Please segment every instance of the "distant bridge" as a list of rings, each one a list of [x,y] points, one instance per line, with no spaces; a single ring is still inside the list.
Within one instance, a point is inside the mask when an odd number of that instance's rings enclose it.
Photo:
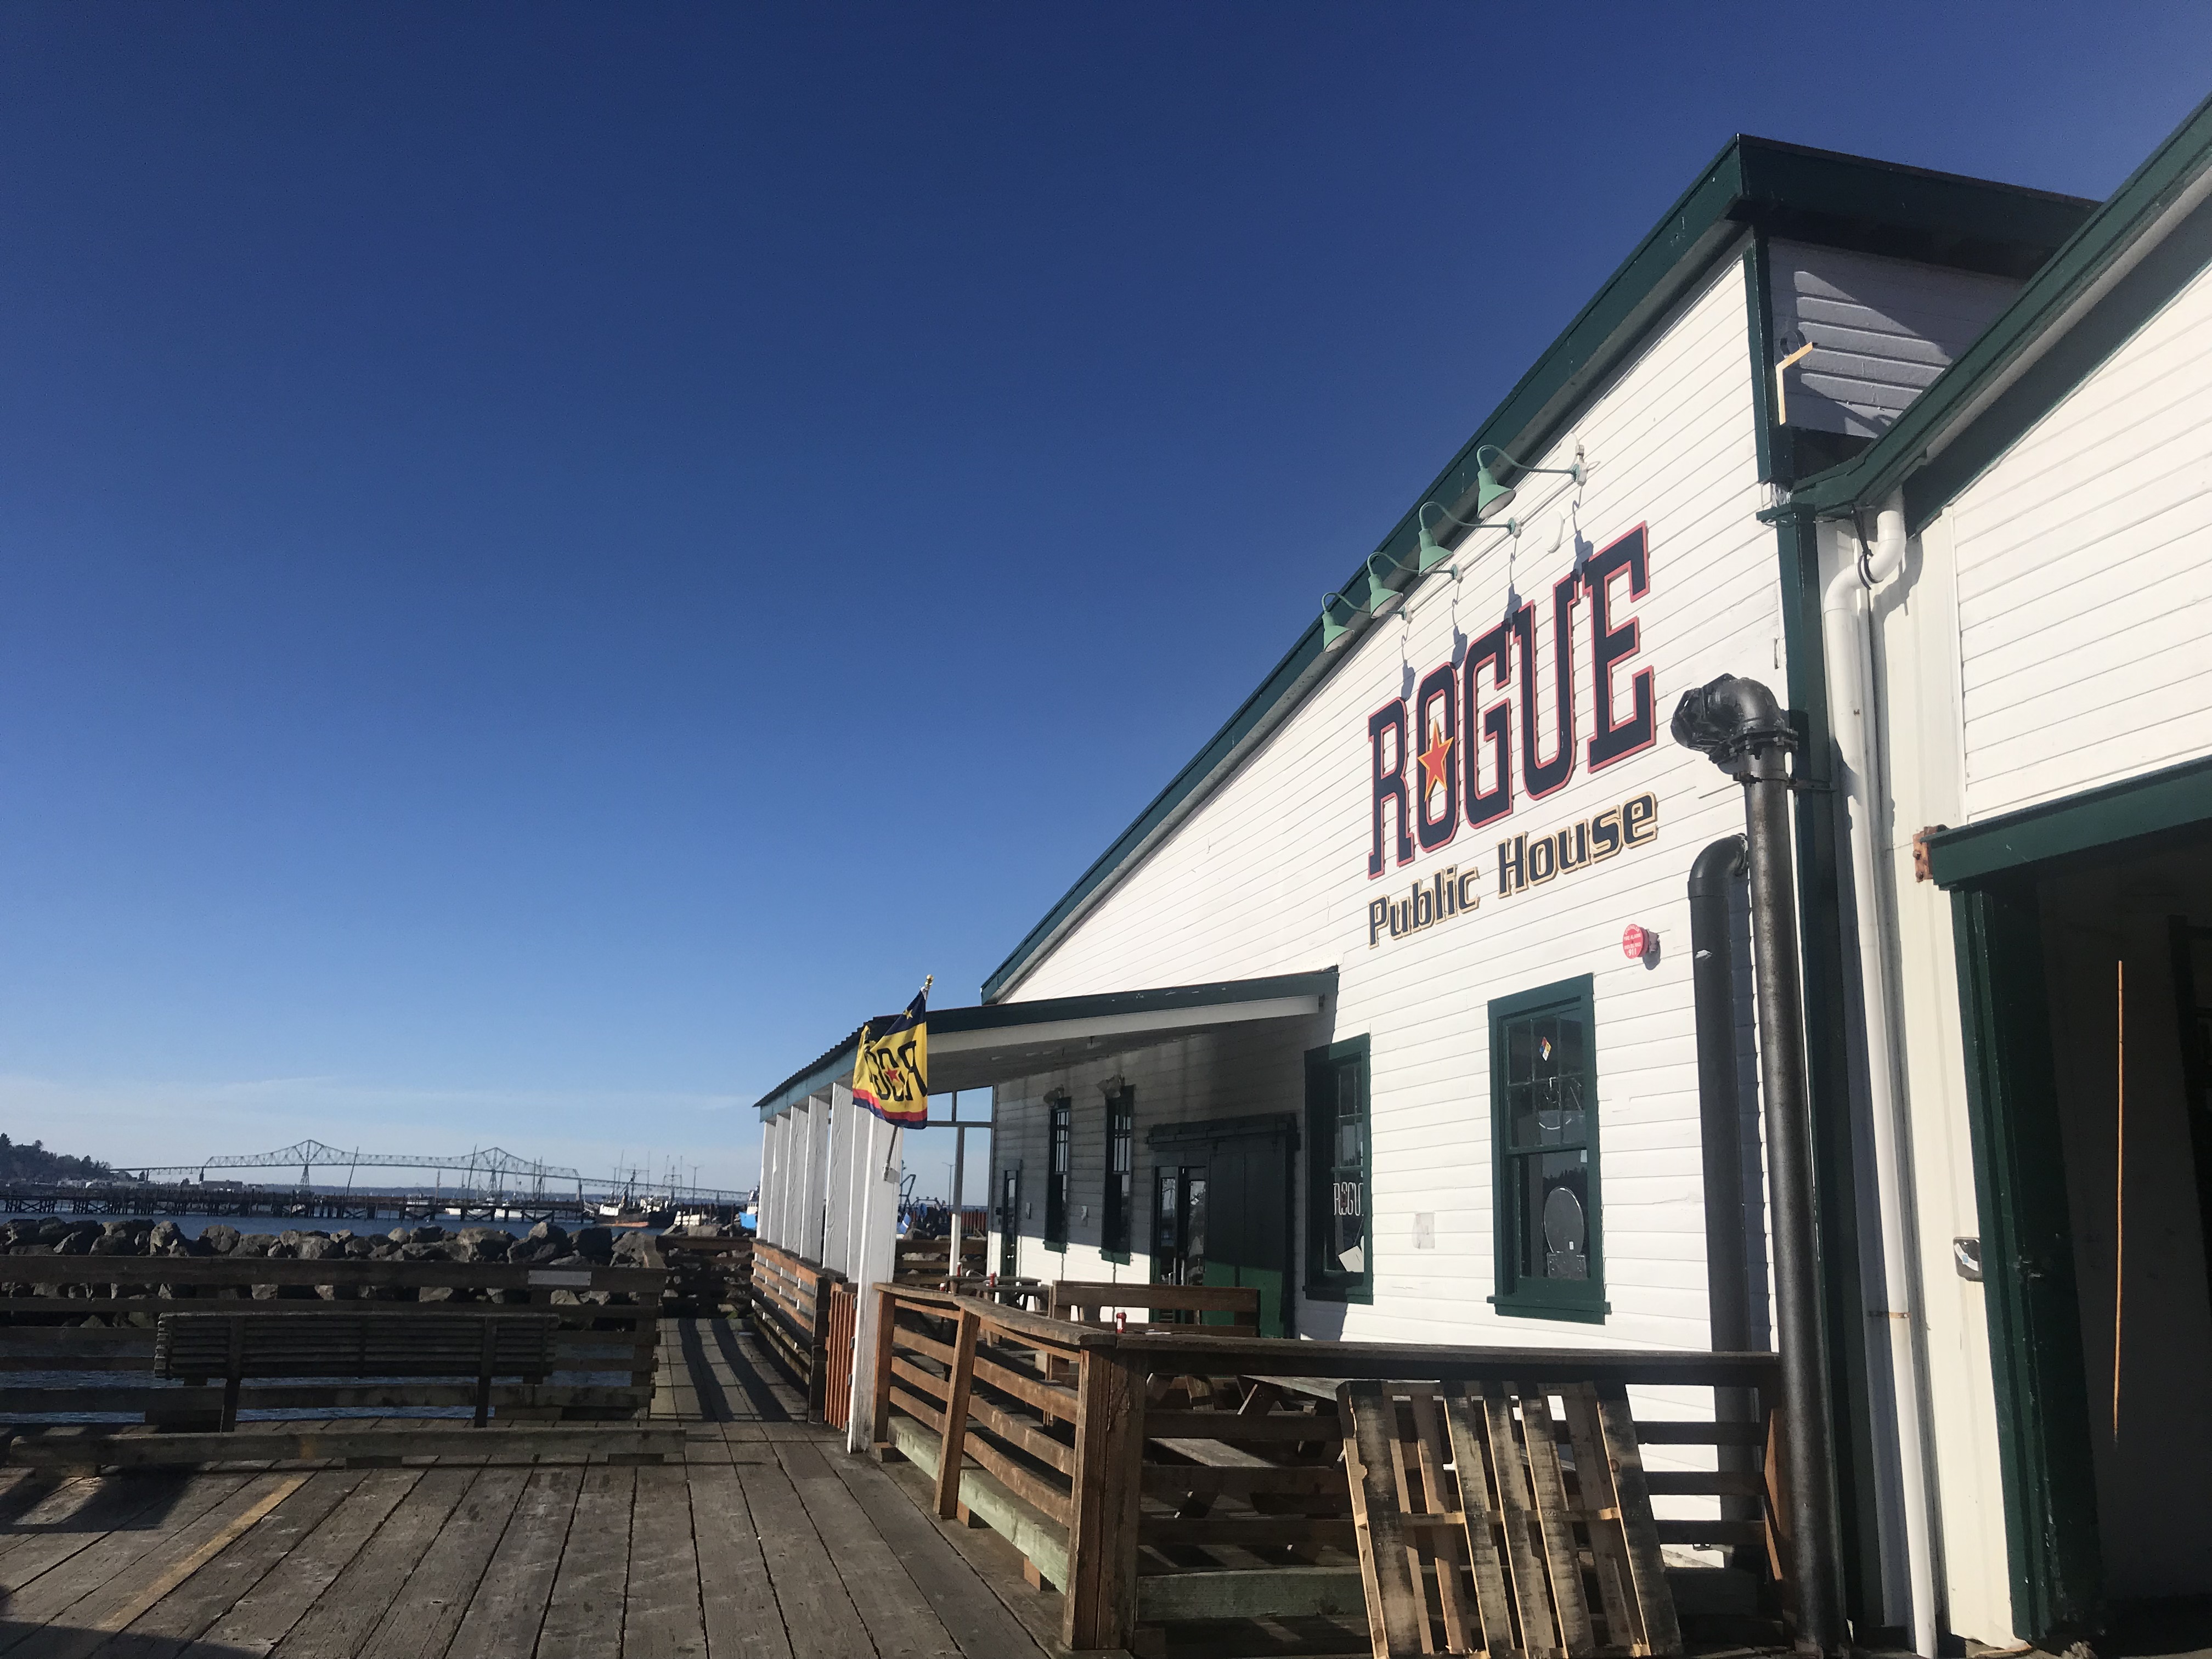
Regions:
[[[489,1197],[547,1199],[549,1183],[560,1189],[574,1188],[574,1201],[580,1203],[590,1198],[650,1200],[659,1203],[720,1207],[745,1204],[750,1193],[640,1179],[637,1171],[601,1178],[586,1177],[574,1169],[533,1161],[496,1147],[474,1149],[465,1154],[441,1157],[370,1152],[337,1148],[311,1138],[263,1154],[216,1155],[189,1165],[132,1166],[139,1180],[161,1184],[196,1180],[204,1184],[212,1170],[299,1170],[297,1187],[303,1191],[313,1187],[317,1171],[345,1171],[346,1186],[352,1187],[355,1173],[364,1169],[401,1169],[433,1172],[434,1190]],[[443,1178],[449,1170],[459,1178],[449,1186]]]

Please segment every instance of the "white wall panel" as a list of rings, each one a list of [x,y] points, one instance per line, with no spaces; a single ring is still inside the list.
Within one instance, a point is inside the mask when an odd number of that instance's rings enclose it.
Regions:
[[[2212,752],[2212,680],[2204,646],[2212,631],[2212,274],[2202,274],[1953,503],[1943,518],[1954,545],[1966,817],[1978,820]]]
[[[1481,534],[1462,584],[1431,575],[1407,609],[1369,630],[1278,730],[1018,984],[1018,1000],[1339,967],[1334,1038],[1370,1034],[1376,1296],[1372,1306],[1303,1304],[1297,1316],[1308,1334],[1702,1348],[1709,1338],[1686,880],[1690,862],[1710,840],[1742,829],[1741,794],[1707,762],[1670,744],[1664,725],[1682,690],[1729,672],[1782,684],[1773,532],[1760,525],[1743,282],[1726,262],[1595,398],[1543,464],[1563,465],[1580,441],[1591,471],[1577,516],[1593,551],[1646,525],[1651,587],[1632,604],[1617,584],[1615,619],[1637,618],[1641,653],[1615,675],[1621,711],[1634,671],[1655,670],[1658,743],[1592,775],[1584,757],[1558,792],[1370,883],[1368,714],[1401,690],[1401,660],[1420,673],[1454,657],[1454,623],[1477,635],[1504,612],[1509,581],[1539,607],[1539,635],[1549,639],[1551,586],[1574,566],[1573,538],[1551,547],[1566,500],[1536,514],[1516,555]],[[1502,1317],[1485,1300],[1492,1283],[1487,1005],[1489,999],[1586,973],[1594,975],[1607,1321],[1597,1326]],[[1496,896],[1499,836],[1555,830],[1647,789],[1661,801],[1656,842],[1506,899]],[[1367,904],[1456,862],[1483,869],[1481,908],[1418,934],[1368,947]],[[1199,1086],[1196,1040],[1180,1082],[1191,1117],[1233,1115],[1218,1080]],[[1588,599],[1576,607],[1579,744],[1590,737]],[[1248,1109],[1298,1109],[1303,1075],[1287,1048],[1279,1080]],[[1632,921],[1659,931],[1663,952],[1656,969],[1624,958],[1619,939]],[[1077,1180],[1096,1184],[1103,1127],[1078,1128]],[[1108,1271],[1074,1225],[1064,1272],[1083,1277]],[[1127,1057],[1117,1063],[1139,1087],[1139,1130],[1162,1103]],[[1413,1248],[1413,1214],[1435,1216],[1436,1248]],[[1002,1090],[1003,1122],[1038,1118]],[[1546,479],[1530,479],[1520,510],[1542,500]],[[1075,1088],[1079,1107],[1097,1108],[1096,1082]]]

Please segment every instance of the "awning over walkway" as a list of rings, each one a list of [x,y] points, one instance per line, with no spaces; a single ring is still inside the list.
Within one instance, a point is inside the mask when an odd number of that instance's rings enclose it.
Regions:
[[[930,1011],[929,1020],[929,1084],[933,1095],[979,1088],[1189,1036],[1252,1022],[1304,1018],[1318,1013],[1337,987],[1335,969],[1314,973],[1271,976],[1223,982]],[[849,1081],[860,1035],[859,1030],[757,1102],[762,1118],[773,1118],[840,1081]]]

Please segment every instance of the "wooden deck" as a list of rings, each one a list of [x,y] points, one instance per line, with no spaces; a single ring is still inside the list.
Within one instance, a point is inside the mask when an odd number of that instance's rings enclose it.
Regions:
[[[665,1322],[655,1417],[687,1426],[681,1466],[540,1465],[501,1457],[494,1428],[483,1457],[412,1460],[404,1467],[253,1466],[218,1471],[141,1472],[58,1480],[23,1470],[0,1471],[0,1655],[8,1659],[1035,1659],[1043,1650],[1024,1627],[1051,1628],[1057,1601],[1022,1585],[1020,1559],[988,1534],[957,1532],[926,1516],[884,1468],[844,1453],[840,1434],[800,1422],[801,1400],[766,1363],[744,1326],[705,1319]]]

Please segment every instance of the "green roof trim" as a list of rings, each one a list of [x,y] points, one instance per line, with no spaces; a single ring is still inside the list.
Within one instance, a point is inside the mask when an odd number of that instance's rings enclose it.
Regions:
[[[1874,443],[1849,461],[1806,480],[1790,495],[1790,507],[1814,516],[1839,517],[1876,503],[1903,488],[1909,528],[1916,531],[1936,515],[2212,259],[2212,213],[2200,207],[2069,326],[2068,337],[2056,343],[1982,408],[1975,404],[2108,276],[2115,264],[2181,199],[2212,163],[2212,98],[2208,98],[2076,231],[1980,336]],[[1929,447],[1961,422],[1966,423],[1931,459]]]
[[[1413,570],[1422,505],[1433,501],[1457,517],[1470,517],[1478,450],[1488,444],[1534,460],[1686,290],[1748,231],[2024,278],[2081,226],[2095,205],[2080,198],[1738,135],[1724,148],[1568,325],[1377,546],[1388,566]],[[1013,949],[981,988],[986,1003],[1001,997],[1070,921],[1264,728],[1299,698],[1323,672],[1319,616],[1231,717]],[[1365,561],[1339,588],[1348,605],[1364,607],[1375,586]]]
[[[1930,877],[1943,889],[1972,885],[2039,864],[2204,823],[2212,818],[2212,757],[2201,757],[2141,776],[2094,788],[1960,827],[1931,831],[1926,837]]]

